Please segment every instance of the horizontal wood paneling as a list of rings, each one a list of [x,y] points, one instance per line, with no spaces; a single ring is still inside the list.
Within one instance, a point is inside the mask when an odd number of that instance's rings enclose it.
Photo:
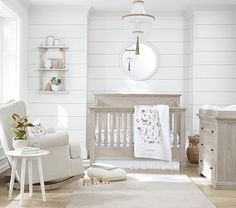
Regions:
[[[232,64],[236,65],[236,52],[197,52],[196,55],[196,61],[197,65],[205,64],[208,65],[232,65]]]
[[[94,30],[90,29],[89,32],[89,40],[95,42],[93,41],[104,42],[127,42],[131,40],[124,30]],[[183,30],[154,30],[150,35],[150,36],[147,40],[152,42],[159,41],[164,41],[168,42],[168,41],[172,42],[176,41],[181,42],[187,41],[185,32],[187,31]]]
[[[127,76],[126,75],[122,73],[119,66],[115,67],[106,67],[100,66],[102,67],[89,67],[88,72],[88,79],[124,79],[128,80]],[[167,79],[171,80],[188,79],[188,68],[184,67],[160,67],[154,75],[153,74],[152,80],[159,80],[163,79],[167,80]]]
[[[38,92],[35,90],[30,90],[28,96],[28,103],[54,103],[52,104],[58,103],[58,104],[62,103],[85,104],[86,102],[86,92],[84,91],[71,91],[67,94],[42,94]],[[39,110],[40,112],[40,109]]]
[[[184,91],[184,85],[187,84],[188,80],[157,80],[159,81],[154,80],[150,80],[142,82],[143,81],[138,81],[138,82],[131,80],[115,80],[107,79],[109,80],[96,79],[98,80],[92,79],[94,80],[89,80],[88,85],[88,90],[91,91],[105,91],[109,92],[111,89],[111,91],[124,92],[133,91],[142,92],[151,92],[155,91],[170,92],[168,93],[174,92],[178,92],[180,93]]]
[[[56,25],[52,24],[54,25],[30,25],[29,28],[29,36],[32,38],[37,38],[41,37],[43,38],[47,36],[49,34],[56,37],[61,38],[59,37],[68,38],[87,38],[83,36],[86,34],[87,30],[87,29],[86,25],[66,25],[68,24],[60,25]]]
[[[28,105],[28,108],[31,113],[31,116],[55,116],[59,115],[66,116],[77,117],[86,116],[86,104],[77,104],[79,103],[73,104],[69,104],[65,103],[59,104],[41,103],[32,103]],[[44,109],[40,111],[39,110],[39,109]]]
[[[198,51],[215,52],[235,52],[236,50],[236,38],[234,39],[216,39],[218,38],[210,39],[206,39],[202,38],[204,39],[197,39],[196,42],[196,50]]]
[[[90,49],[89,53],[92,54],[104,54],[108,55],[110,54],[117,55],[121,54],[121,51],[125,49],[129,43],[125,42],[89,42],[88,46]],[[188,44],[187,42],[181,43],[183,42],[153,42],[152,44],[157,50],[159,55],[166,54],[175,54],[179,55],[187,53],[186,52],[186,48]],[[130,42],[130,46],[132,43],[133,42]]]
[[[67,67],[68,71],[67,70],[66,76],[70,78],[83,78],[87,76],[87,70],[86,72],[87,66],[82,64],[83,65],[69,65],[68,63]],[[28,73],[29,77],[38,77],[40,72],[39,72],[38,68],[40,67],[36,64],[32,64],[34,65],[29,65]],[[58,72],[54,70],[51,70],[46,72],[45,76],[51,76],[49,77],[56,75]]]
[[[81,143],[83,147],[83,157],[86,157],[86,150],[85,146],[86,142],[86,111],[87,105],[86,101],[87,87],[87,9],[76,6],[74,8],[66,6],[64,7],[40,7],[36,6],[31,9],[30,15],[29,30],[28,63],[28,86],[29,90],[28,95],[28,112],[31,119],[40,119],[45,127],[49,127],[54,128],[59,131],[68,131],[71,141]],[[68,73],[66,73],[67,80],[66,85],[69,94],[43,94],[36,92],[39,88],[39,53],[38,46],[45,43],[45,37],[50,35],[61,39],[61,44],[66,44],[69,48],[66,53],[68,66],[67,64]],[[46,73],[45,81],[58,74],[52,71]]]
[[[236,79],[196,79],[195,82],[195,91],[199,91],[201,92],[208,91],[217,92],[215,91],[224,92],[236,92]]]
[[[194,89],[193,95],[194,103],[193,113],[194,123],[193,128],[195,132],[198,131],[198,119],[196,115],[199,109],[202,105],[218,105],[222,106],[234,104],[236,103],[236,41],[236,18],[235,12],[229,11],[204,11],[200,12],[197,12],[195,18],[195,44]]]
[[[70,46],[69,51],[75,51],[86,52],[86,43],[82,37],[71,38],[67,38],[61,37],[60,40],[62,45],[66,45]],[[44,37],[35,38],[31,37],[30,39],[29,37],[29,51],[37,51],[38,53],[38,45],[39,47],[42,43],[44,45],[46,41],[46,38]]]
[[[67,63],[70,64],[74,64],[79,65],[86,64],[86,58],[87,54],[86,52],[74,51],[69,51],[66,53],[67,59]],[[29,54],[29,64],[39,65],[40,64],[39,53],[40,55],[39,51],[30,51]]]
[[[67,90],[71,91],[85,91],[86,89],[87,84],[87,80],[84,79],[86,78],[76,78],[72,77],[74,78],[67,78],[67,82],[66,84]],[[39,89],[39,85],[40,85],[38,77],[29,77],[28,83],[29,89],[30,90],[35,90]],[[46,83],[50,81],[51,77],[48,77],[45,81]]]
[[[197,24],[208,25],[227,25],[236,24],[236,16],[235,11],[220,11],[219,10],[215,11],[199,12],[198,11],[197,20]]]
[[[30,25],[40,24],[53,25],[57,25],[66,24],[68,25],[87,24],[87,9],[89,8],[83,8],[80,6],[65,6],[67,5],[61,6],[54,5],[52,6],[39,6],[31,7],[30,12],[30,16],[29,21]]]
[[[120,60],[120,55],[114,55],[108,54],[110,55],[103,54],[99,54],[93,55],[89,54],[88,57],[88,62],[89,66],[101,66],[110,67],[119,66]],[[159,58],[159,66],[163,66],[168,67],[166,66],[175,67],[182,67],[186,66],[186,57],[183,55],[161,55],[157,58]]]
[[[236,65],[199,65],[195,67],[196,77],[197,78],[207,78],[212,79],[216,78],[221,79],[221,78],[225,79],[230,78],[228,79],[236,78],[236,72],[235,74],[236,69]]]
[[[58,114],[59,115],[53,116],[42,116],[44,115],[36,116],[29,116],[30,119],[34,121],[39,119],[45,127],[52,127],[56,129],[63,129],[68,130],[66,129],[80,130],[84,130],[86,127],[86,125],[84,121],[84,117],[82,116],[78,117],[78,116],[73,117],[71,116],[66,116]]]
[[[107,17],[109,18],[103,17],[91,17],[89,21],[89,31],[90,29],[92,30],[96,29],[97,30],[124,30],[125,32],[125,29],[120,17]],[[176,17],[178,18],[173,17],[168,19],[169,18],[161,17],[157,19],[159,20],[154,21],[154,22],[152,26],[153,30],[169,30],[167,29],[173,30],[177,30],[188,29],[186,22],[186,19],[182,17],[182,18]]]
[[[209,39],[216,38],[236,38],[236,25],[229,25],[223,24],[217,25],[211,24],[213,25],[207,24],[209,25],[197,25],[197,38],[211,38]]]

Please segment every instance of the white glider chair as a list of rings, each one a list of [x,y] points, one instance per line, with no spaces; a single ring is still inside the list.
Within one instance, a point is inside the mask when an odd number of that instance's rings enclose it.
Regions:
[[[50,131],[50,133],[44,136],[40,136],[29,139],[31,143],[38,143],[42,149],[50,150],[50,154],[42,157],[42,161],[44,177],[44,182],[51,181],[57,181],[68,179],[74,176],[83,176],[84,174],[83,164],[82,162],[80,144],[73,144],[69,142],[69,137],[67,133],[55,133],[55,131]],[[11,116],[14,112],[22,116],[26,116],[26,104],[22,101],[17,102],[13,102],[0,106],[0,138],[4,151],[13,150],[12,143],[13,134],[11,129],[13,122]],[[39,179],[36,164],[34,164],[33,169],[33,183],[38,183]],[[20,174],[20,163],[17,169],[17,178],[19,182]],[[11,165],[12,159],[8,157],[9,164]]]

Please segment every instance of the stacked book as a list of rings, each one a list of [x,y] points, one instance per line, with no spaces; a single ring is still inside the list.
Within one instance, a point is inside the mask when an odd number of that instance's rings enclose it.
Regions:
[[[25,147],[21,150],[21,154],[35,154],[39,152],[40,152],[40,148],[36,147]]]

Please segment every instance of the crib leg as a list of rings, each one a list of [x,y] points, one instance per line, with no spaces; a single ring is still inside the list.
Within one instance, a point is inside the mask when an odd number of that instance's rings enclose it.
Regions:
[[[183,171],[185,167],[185,162],[184,161],[180,161],[180,165],[179,163],[180,166],[179,168],[181,172],[182,171]]]

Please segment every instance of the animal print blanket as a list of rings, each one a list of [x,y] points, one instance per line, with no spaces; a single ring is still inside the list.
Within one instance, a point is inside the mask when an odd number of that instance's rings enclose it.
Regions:
[[[139,106],[135,106],[134,123],[134,156],[138,158],[147,158],[163,160],[171,161],[172,159],[171,147],[170,138],[169,115],[169,107],[166,105],[160,105],[154,106],[143,105]]]

